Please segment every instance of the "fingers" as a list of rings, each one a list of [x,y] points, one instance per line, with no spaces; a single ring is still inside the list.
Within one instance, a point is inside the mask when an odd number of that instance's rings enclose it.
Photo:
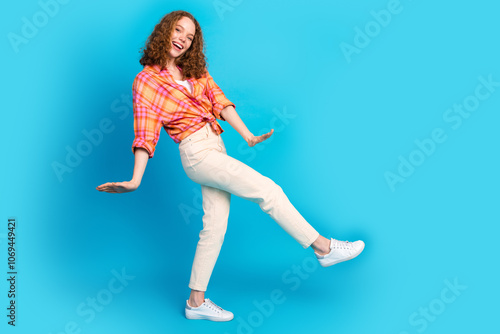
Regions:
[[[258,137],[257,138],[257,142],[261,142],[267,139],[273,134],[274,130],[273,128],[271,131]]]
[[[115,189],[111,187],[105,187],[97,189],[98,191],[111,193],[115,193],[117,192],[116,189]]]
[[[249,146],[252,147],[261,142],[267,139],[274,133],[274,129],[272,129],[269,132],[259,136],[254,136],[248,143]]]
[[[272,130],[267,133],[262,135],[261,137],[263,137],[265,139],[269,138],[273,133],[274,131],[274,129],[270,129]]]
[[[103,192],[114,193],[118,193],[118,189],[121,187],[118,184],[121,182],[109,182],[96,187],[96,190]]]
[[[104,184],[103,184],[96,187],[97,191],[98,190],[106,189],[111,185],[113,184],[109,182]]]
[[[100,187],[108,186],[116,184],[116,182],[108,182],[106,183],[105,183],[101,185],[97,186]]]
[[[106,189],[104,190],[100,190],[101,192],[114,193],[118,193],[118,192],[112,189]]]

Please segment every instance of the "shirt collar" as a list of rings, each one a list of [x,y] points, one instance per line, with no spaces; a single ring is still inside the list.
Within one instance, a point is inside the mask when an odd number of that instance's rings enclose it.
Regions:
[[[147,65],[149,71],[153,72],[154,74],[164,78],[165,82],[174,87],[175,87],[180,90],[185,90],[189,95],[196,96],[198,89],[195,83],[196,81],[191,78],[187,79],[186,80],[192,83],[193,89],[193,93],[189,92],[187,88],[180,84],[176,81],[171,73],[166,69],[161,69],[161,65]],[[177,67],[182,71],[182,70],[178,65]]]

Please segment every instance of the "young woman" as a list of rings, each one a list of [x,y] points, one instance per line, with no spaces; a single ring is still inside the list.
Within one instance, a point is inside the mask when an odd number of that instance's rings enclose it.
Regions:
[[[277,184],[241,162],[227,155],[223,140],[220,135],[223,131],[217,120],[225,121],[231,125],[251,147],[271,137],[273,131],[256,136],[251,133],[237,114],[234,104],[226,98],[207,70],[202,32],[199,23],[190,13],[183,11],[174,11],[163,17],[147,40],[140,63],[145,67],[136,77],[133,83],[134,124],[135,138],[132,145],[135,161],[132,180],[124,182],[110,182],[97,186],[97,190],[112,193],[134,192],[139,186],[149,158],[153,157],[162,126],[179,147],[182,165],[189,178],[201,186],[203,201],[203,228],[200,233],[193,263],[189,285],[191,293],[185,307],[185,314],[188,319],[206,319],[214,321],[227,321],[233,319],[233,314],[218,306],[204,295],[224,239],[228,218],[231,193],[256,203],[304,248],[311,246],[321,265],[325,267],[354,258],[361,253],[364,247],[363,241],[347,242],[324,238],[300,215]]]

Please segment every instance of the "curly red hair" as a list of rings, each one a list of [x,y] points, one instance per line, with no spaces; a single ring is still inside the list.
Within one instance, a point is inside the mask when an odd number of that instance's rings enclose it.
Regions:
[[[171,36],[177,22],[183,17],[187,17],[192,20],[196,28],[194,37],[190,48],[183,54],[179,57],[175,59],[175,64],[182,68],[182,73],[185,78],[201,78],[207,70],[207,65],[205,53],[205,45],[200,25],[191,13],[180,10],[166,14],[155,27],[153,31],[147,40],[145,47],[141,48],[142,55],[140,62],[143,66],[150,65],[160,65],[164,70],[168,56],[168,52],[171,47]]]

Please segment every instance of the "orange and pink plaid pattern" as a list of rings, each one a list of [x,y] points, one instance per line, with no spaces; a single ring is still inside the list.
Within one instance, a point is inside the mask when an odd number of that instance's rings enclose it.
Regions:
[[[204,76],[198,79],[192,78],[188,79],[194,89],[192,94],[182,85],[177,83],[171,73],[165,69],[161,70],[159,65],[147,66],[135,77],[133,84],[133,94],[134,128],[135,138],[132,145],[132,152],[137,147],[141,147],[147,150],[149,154],[149,159],[153,157],[156,145],[159,139],[161,127],[163,127],[172,139],[177,143],[189,135],[202,128],[206,123],[210,123],[213,129],[219,134],[223,131],[217,120],[224,120],[219,113],[226,107],[234,104],[226,98],[222,91],[207,71]]]

